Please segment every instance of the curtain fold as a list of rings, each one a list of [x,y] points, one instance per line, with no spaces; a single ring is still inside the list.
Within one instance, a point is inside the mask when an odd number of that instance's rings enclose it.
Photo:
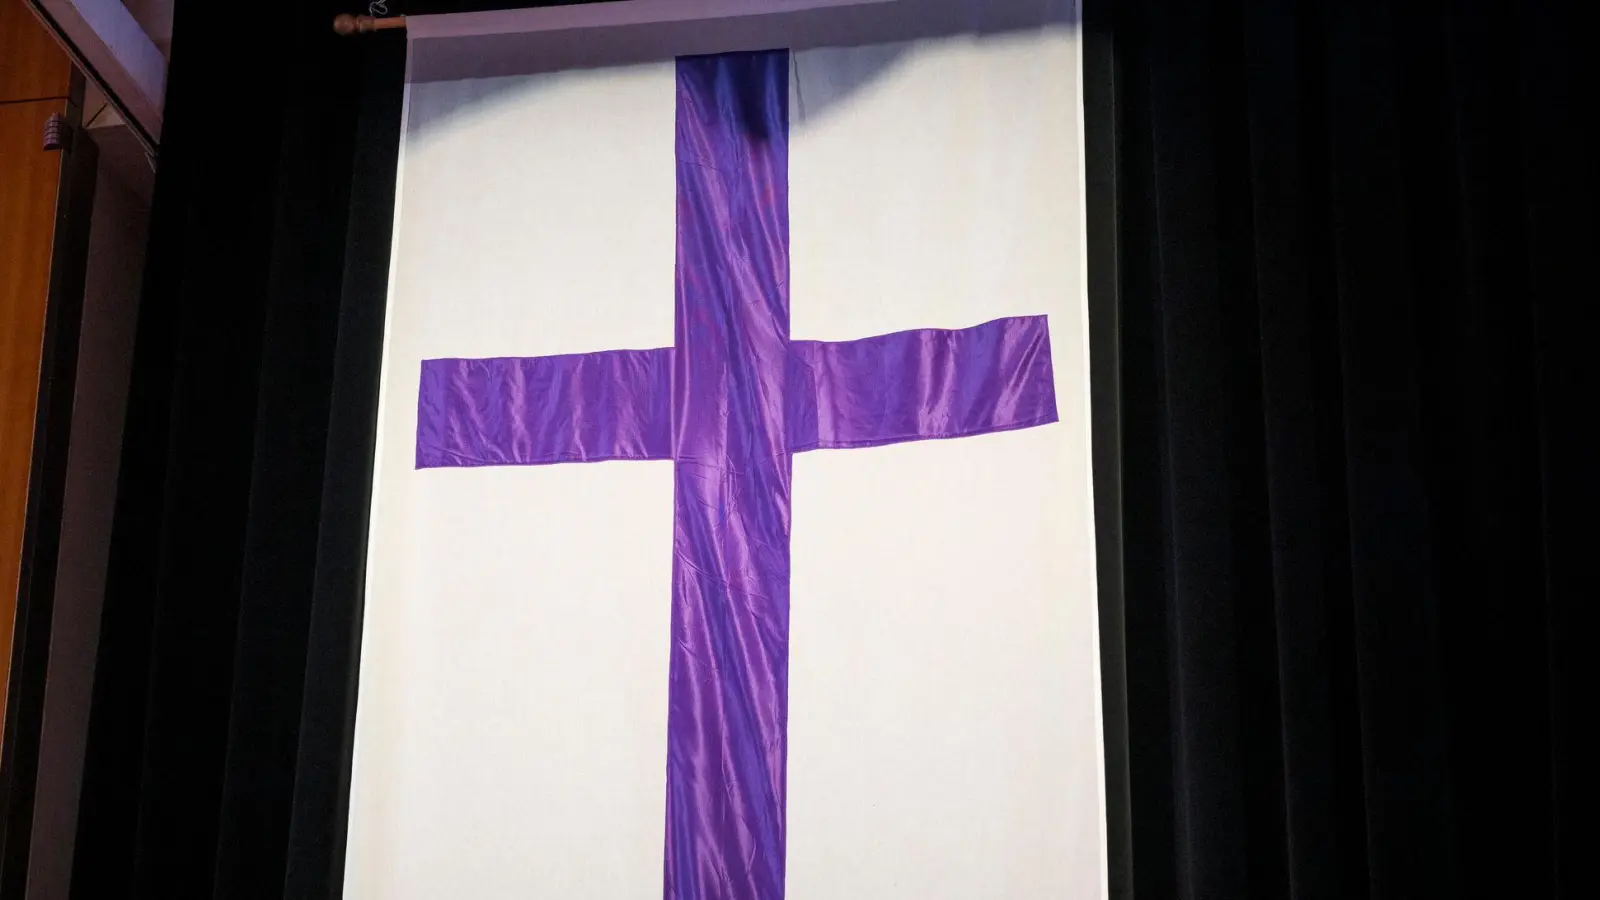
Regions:
[[[1114,45],[1116,209],[1123,553],[1133,896],[1199,898],[1569,897],[1594,890],[1573,832],[1595,794],[1572,738],[1596,669],[1575,643],[1593,618],[1585,542],[1597,487],[1583,437],[1596,386],[1579,323],[1593,238],[1595,142],[1578,128],[1576,110],[1593,103],[1594,63],[1578,46],[1577,11],[1552,4],[1149,0],[1092,7]]]

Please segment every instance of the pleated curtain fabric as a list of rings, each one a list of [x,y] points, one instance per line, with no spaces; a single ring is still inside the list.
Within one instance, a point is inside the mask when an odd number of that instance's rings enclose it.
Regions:
[[[1592,550],[1596,481],[1587,434],[1596,394],[1583,308],[1592,305],[1596,142],[1579,124],[1594,103],[1594,55],[1576,3],[1146,1],[1090,4],[1090,25],[1114,47],[1115,238],[1119,331],[1126,718],[1132,853],[1112,878],[1121,896],[1199,898],[1593,897],[1595,876],[1578,834],[1595,800],[1593,772],[1576,740],[1595,685]]]

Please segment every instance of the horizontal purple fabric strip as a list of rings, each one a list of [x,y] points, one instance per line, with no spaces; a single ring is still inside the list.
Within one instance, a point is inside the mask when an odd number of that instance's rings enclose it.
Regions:
[[[819,449],[861,447],[920,440],[950,438],[1036,426],[1058,421],[1046,316],[1005,318],[960,330],[921,329],[844,342],[793,341],[790,346],[786,395],[787,439],[791,452]]]
[[[1007,318],[960,330],[920,329],[843,342],[792,341],[788,347],[785,398],[785,431],[790,452],[959,437],[1035,426],[1058,421],[1046,316]],[[613,460],[670,460],[672,348],[529,358],[424,360],[419,396],[416,468],[528,465]]]
[[[547,464],[621,459],[654,460],[671,459],[671,348],[523,358],[424,360],[419,395],[416,468]]]

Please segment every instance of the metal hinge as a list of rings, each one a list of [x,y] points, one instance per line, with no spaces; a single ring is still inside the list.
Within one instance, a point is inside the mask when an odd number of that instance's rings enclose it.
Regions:
[[[45,124],[43,138],[43,149],[47,151],[65,151],[70,146],[72,135],[72,130],[65,117],[60,113],[51,113]]]

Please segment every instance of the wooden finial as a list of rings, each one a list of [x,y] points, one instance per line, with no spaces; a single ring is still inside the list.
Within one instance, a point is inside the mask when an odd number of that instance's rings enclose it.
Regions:
[[[379,18],[369,15],[340,14],[334,18],[333,27],[335,32],[343,36],[392,29],[405,28],[406,19],[402,16]]]

